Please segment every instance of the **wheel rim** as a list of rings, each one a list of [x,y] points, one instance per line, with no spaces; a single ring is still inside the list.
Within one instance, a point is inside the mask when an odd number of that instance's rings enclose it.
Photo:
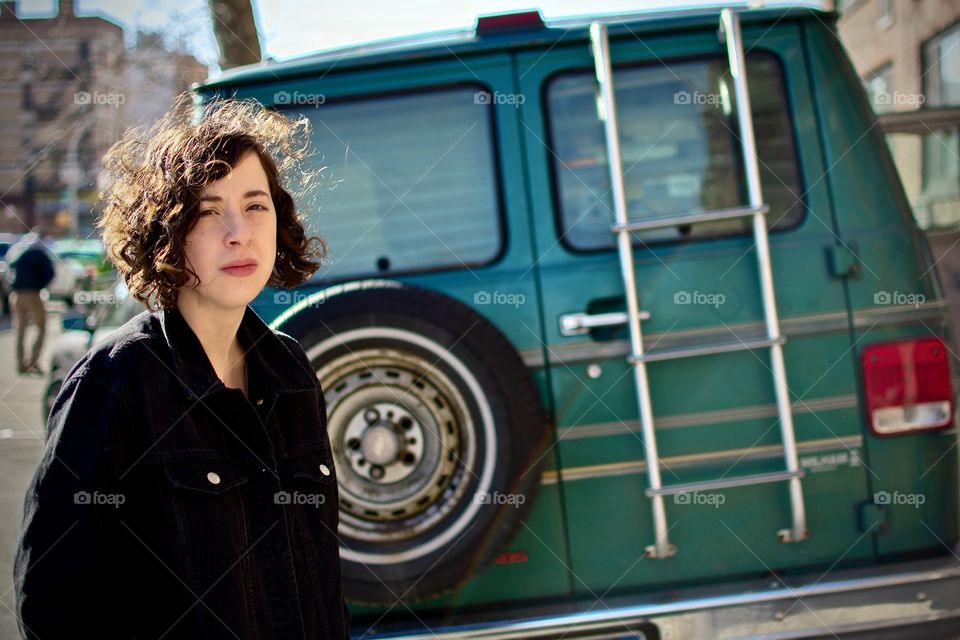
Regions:
[[[427,515],[428,508],[441,502],[445,493],[452,491],[460,469],[469,468],[470,451],[475,448],[475,437],[467,408],[459,397],[427,370],[428,364],[420,358],[399,352],[379,350],[354,351],[335,360],[320,373],[323,389],[332,389],[327,396],[329,435],[337,460],[341,462],[338,472],[343,530],[360,539],[374,540],[410,538],[433,525],[443,515],[438,509]]]
[[[377,563],[395,562],[419,557],[444,545],[467,527],[480,505],[471,494],[489,489],[496,457],[492,413],[478,382],[466,366],[442,346],[417,334],[399,329],[381,327],[344,332],[313,346],[308,352],[311,361],[323,360],[317,373],[324,391],[328,414],[328,433],[336,457],[340,492],[340,533],[356,541],[408,543],[407,548],[387,553],[371,553],[341,547],[341,556],[348,560]],[[445,371],[437,365],[443,360],[476,404],[480,425],[476,424],[469,404]],[[458,505],[463,509],[454,521],[423,543],[412,539],[442,523]],[[384,471],[371,473],[370,454]],[[403,349],[403,343],[410,343],[419,349]],[[362,345],[371,339],[376,340],[377,346]],[[411,434],[405,443],[401,434]]]

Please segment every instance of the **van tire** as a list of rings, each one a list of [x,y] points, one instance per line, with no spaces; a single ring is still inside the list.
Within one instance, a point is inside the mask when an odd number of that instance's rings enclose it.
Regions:
[[[536,387],[522,358],[499,330],[468,306],[430,290],[382,281],[378,284],[331,296],[300,311],[277,328],[300,341],[323,388],[339,485],[341,557],[344,596],[351,602],[379,606],[428,600],[456,588],[495,558],[513,536],[532,506],[540,481],[549,430]]]

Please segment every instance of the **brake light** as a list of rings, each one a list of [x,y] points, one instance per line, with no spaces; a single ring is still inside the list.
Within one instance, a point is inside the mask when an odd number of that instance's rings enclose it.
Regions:
[[[488,35],[508,32],[543,29],[545,25],[539,10],[479,16],[475,26],[475,34],[480,35]]]
[[[953,400],[947,351],[942,341],[934,336],[868,345],[862,352],[861,361],[868,421],[872,433],[877,436],[892,436],[944,428],[952,424]]]

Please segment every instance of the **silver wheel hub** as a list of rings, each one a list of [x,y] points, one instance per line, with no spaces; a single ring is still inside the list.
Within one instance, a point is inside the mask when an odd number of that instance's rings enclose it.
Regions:
[[[454,506],[468,483],[464,476],[472,466],[476,447],[474,424],[464,398],[451,380],[430,361],[408,352],[385,348],[352,348],[349,352],[330,361],[318,371],[328,410],[328,432],[337,463],[340,504],[340,530],[354,538],[375,541],[406,539],[432,527]]]
[[[343,436],[343,454],[350,464],[351,470],[358,476],[380,485],[398,482],[410,476],[424,456],[425,435],[424,428],[415,415],[396,403],[372,403],[361,408],[349,421]]]
[[[377,425],[369,429],[364,433],[361,443],[361,452],[366,459],[373,464],[388,464],[394,461],[400,449],[400,442],[391,427]]]

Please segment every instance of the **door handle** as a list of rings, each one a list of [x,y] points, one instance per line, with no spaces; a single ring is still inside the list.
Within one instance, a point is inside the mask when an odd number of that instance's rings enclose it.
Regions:
[[[593,314],[580,312],[576,313],[561,315],[559,319],[561,336],[573,336],[587,334],[592,329],[602,327],[615,326],[628,324],[628,312],[612,312]],[[650,319],[650,313],[642,310],[639,314],[639,320],[643,321]]]

